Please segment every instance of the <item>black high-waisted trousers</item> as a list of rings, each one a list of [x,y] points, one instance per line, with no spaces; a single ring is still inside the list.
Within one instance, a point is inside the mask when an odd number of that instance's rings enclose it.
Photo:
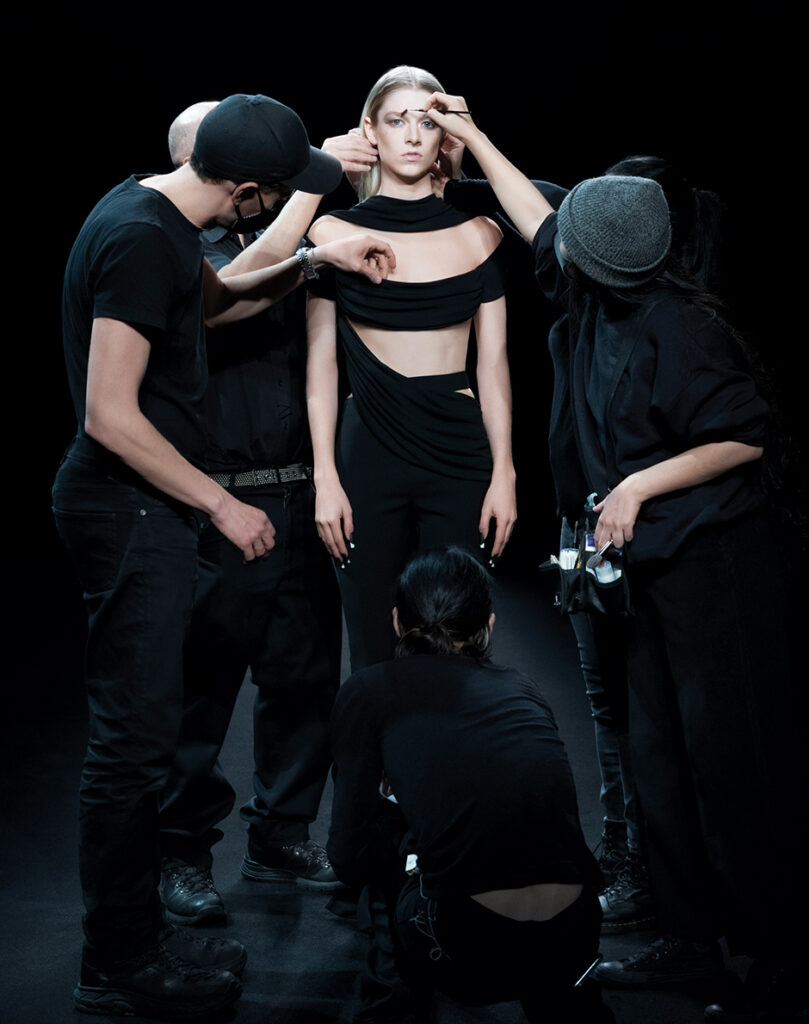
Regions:
[[[352,506],[354,530],[350,561],[337,569],[349,639],[352,671],[392,657],[395,641],[391,616],[395,581],[413,553],[453,544],[480,555],[479,518],[488,480],[453,478],[413,465],[397,457],[373,437],[358,415],[353,398],[347,399],[337,442],[336,458],[339,477]]]

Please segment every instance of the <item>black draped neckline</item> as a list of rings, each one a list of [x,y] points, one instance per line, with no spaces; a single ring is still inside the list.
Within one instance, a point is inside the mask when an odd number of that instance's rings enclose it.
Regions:
[[[475,214],[458,210],[451,206],[435,195],[431,194],[416,200],[405,200],[382,195],[372,196],[348,210],[331,212],[331,216],[367,228],[397,232],[419,232],[441,230],[455,226],[475,218]]]

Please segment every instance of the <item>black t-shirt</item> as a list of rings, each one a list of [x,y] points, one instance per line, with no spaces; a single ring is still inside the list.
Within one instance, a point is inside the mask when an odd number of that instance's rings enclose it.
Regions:
[[[305,385],[306,347],[305,290],[300,287],[259,315],[207,331],[209,386],[206,398],[206,414],[208,435],[207,462],[211,472],[236,472],[252,468],[280,467],[301,462],[311,466],[311,449],[306,412]],[[202,233],[205,254],[217,271],[231,262],[243,251],[238,237],[223,228]]]
[[[601,876],[581,834],[575,789],[564,748],[548,705],[533,682],[515,670],[480,664],[471,657],[416,655],[371,666],[353,675],[339,691],[332,717],[332,743],[335,766],[335,787],[328,853],[338,875],[348,883],[361,884],[388,868],[391,856],[387,826],[388,804],[377,792],[384,771],[414,840],[426,894],[434,896],[478,893],[545,882],[598,884]]]
[[[63,336],[68,378],[81,437],[84,433],[88,355],[94,318],[109,318],[130,324],[147,338],[152,348],[139,395],[140,409],[157,430],[189,460],[201,466],[204,454],[203,400],[207,378],[203,329],[202,248],[199,231],[165,195],[140,184],[133,176],[107,194],[92,210],[79,233],[68,260],[63,288]]]

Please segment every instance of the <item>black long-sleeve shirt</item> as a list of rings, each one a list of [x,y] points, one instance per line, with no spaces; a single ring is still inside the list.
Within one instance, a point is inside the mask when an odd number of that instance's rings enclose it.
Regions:
[[[335,788],[328,854],[341,880],[359,885],[386,871],[396,852],[391,846],[389,805],[379,794],[380,779],[387,776],[418,855],[426,895],[472,894],[545,882],[598,884],[600,874],[580,829],[575,789],[564,748],[549,708],[534,682],[516,671],[484,664],[463,655],[416,655],[372,666],[353,675],[340,690],[333,713],[332,740],[335,769]]]

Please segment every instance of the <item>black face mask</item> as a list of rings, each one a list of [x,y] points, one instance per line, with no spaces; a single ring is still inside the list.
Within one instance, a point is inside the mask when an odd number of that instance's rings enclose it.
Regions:
[[[260,208],[255,214],[242,216],[241,212],[241,203],[238,207],[234,202],[237,216],[230,228],[233,233],[248,235],[266,228],[274,218],[274,209],[265,207],[261,191],[257,189],[257,194]]]
[[[574,266],[575,266],[569,258],[562,255],[560,247],[561,241],[558,231],[554,237],[554,248],[556,257],[560,267],[565,275],[569,278],[573,278]]]

